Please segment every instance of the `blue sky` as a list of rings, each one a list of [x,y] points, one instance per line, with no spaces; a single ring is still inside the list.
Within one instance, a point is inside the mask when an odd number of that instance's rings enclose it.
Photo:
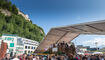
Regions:
[[[93,21],[104,20],[105,18],[105,0],[11,0],[13,3],[14,4],[23,12],[26,14],[28,14],[30,18],[33,22],[33,23],[38,25],[42,27],[44,30],[47,35],[47,31],[48,32],[50,28],[58,26],[70,25],[80,23]],[[87,36],[88,38],[86,39],[86,37],[84,38],[83,36],[85,35],[82,35],[77,38],[75,39],[80,39],[79,41],[83,40],[82,39],[90,40],[100,37],[98,38],[104,38],[101,36]],[[82,42],[81,44],[83,44]],[[89,38],[91,39],[88,39]]]
[[[96,47],[96,43],[95,45],[96,41],[98,43],[97,46],[101,48],[104,47],[105,47],[105,35],[81,35],[79,36],[72,41],[73,43],[74,41],[75,45],[81,45],[93,47]]]

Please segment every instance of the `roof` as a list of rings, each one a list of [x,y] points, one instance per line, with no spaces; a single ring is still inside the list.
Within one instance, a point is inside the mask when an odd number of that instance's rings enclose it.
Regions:
[[[81,34],[92,34],[105,35],[105,20],[101,20],[103,21],[97,21],[84,23],[72,25],[67,26],[57,27],[51,28],[51,29],[48,33],[44,39],[40,44],[36,50],[37,52],[41,52],[44,51],[50,47],[50,45],[55,44],[53,43],[58,43],[63,41],[67,42],[71,41],[75,38]]]

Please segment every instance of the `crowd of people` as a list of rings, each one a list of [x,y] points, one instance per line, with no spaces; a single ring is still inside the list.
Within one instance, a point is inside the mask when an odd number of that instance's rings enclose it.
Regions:
[[[103,55],[98,55],[100,54],[94,55],[75,55],[72,57],[64,55],[55,55],[57,56],[53,55],[54,56],[46,55],[30,55],[24,54],[19,56],[15,55],[12,57],[11,58],[9,53],[7,54],[6,54],[4,58],[1,60],[105,60],[105,56]]]
[[[41,54],[43,55],[31,54],[24,54],[20,55],[14,54],[15,55],[8,54],[10,53],[5,54],[5,57],[0,60],[105,60],[105,55],[103,54],[99,54],[91,55],[93,54],[89,55],[82,55],[76,54],[75,47],[73,43],[72,44],[70,43],[68,44],[64,42],[62,42],[58,44],[53,44],[52,48],[53,47],[58,47],[58,51],[61,51],[65,54],[56,54],[56,53],[52,55],[51,54],[53,53],[45,55]],[[52,50],[52,49],[51,48],[51,50]],[[49,51],[50,51],[50,50],[49,49]]]

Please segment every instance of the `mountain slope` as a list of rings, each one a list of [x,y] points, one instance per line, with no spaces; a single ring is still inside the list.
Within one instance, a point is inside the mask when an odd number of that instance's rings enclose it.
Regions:
[[[1,4],[0,5],[0,9],[2,9],[7,10],[11,12],[11,15],[10,16],[3,14],[5,13],[0,12],[0,35],[5,34],[15,34],[19,36],[34,40],[39,41],[40,42],[43,38],[45,35],[45,34],[42,28],[36,25],[37,24],[32,24],[32,21],[29,21],[25,19],[22,15],[19,15],[17,10],[19,9],[15,8],[12,7],[16,5],[12,5],[11,2],[4,1],[0,0],[0,3],[3,3]],[[5,4],[6,6],[4,9]],[[11,3],[10,4],[10,5],[7,4]],[[7,7],[9,8],[6,8]]]

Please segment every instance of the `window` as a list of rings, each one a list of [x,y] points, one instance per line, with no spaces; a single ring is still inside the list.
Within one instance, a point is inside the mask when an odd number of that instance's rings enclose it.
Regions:
[[[35,50],[35,47],[34,48]]]
[[[30,46],[28,46],[28,49],[30,49]]]
[[[17,45],[23,45],[23,42],[21,38],[18,38],[17,41]]]
[[[27,53],[26,49],[25,52],[26,53]]]
[[[25,49],[27,49],[27,46],[25,46]]]
[[[30,53],[30,51],[27,52]]]
[[[33,53],[33,51],[30,52]]]

